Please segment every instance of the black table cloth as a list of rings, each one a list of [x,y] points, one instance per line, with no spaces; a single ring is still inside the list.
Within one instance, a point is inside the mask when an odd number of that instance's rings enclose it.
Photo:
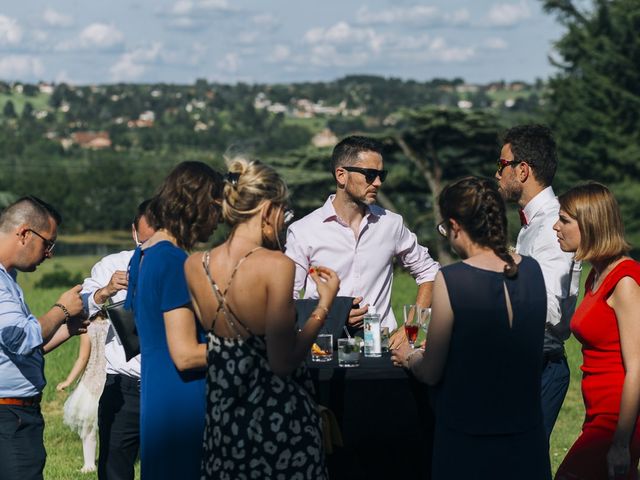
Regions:
[[[331,409],[336,416],[343,436],[344,447],[334,449],[334,453],[326,456],[331,480],[382,479],[430,479],[432,439],[433,435],[433,415],[430,406],[428,386],[418,382],[405,370],[393,366],[388,353],[379,358],[360,357],[360,367],[346,368],[337,367],[337,352],[334,352],[334,360],[324,363],[308,362],[316,388],[316,399],[318,403]]]

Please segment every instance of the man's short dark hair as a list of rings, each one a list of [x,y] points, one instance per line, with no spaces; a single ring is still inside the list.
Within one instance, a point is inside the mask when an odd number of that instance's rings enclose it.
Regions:
[[[384,146],[378,141],[369,137],[359,136],[349,136],[340,141],[333,149],[331,160],[331,171],[335,178],[335,171],[337,167],[352,165],[358,162],[358,155],[362,152],[375,152],[382,156]]]
[[[6,231],[23,223],[29,224],[33,229],[49,229],[49,218],[52,218],[58,226],[62,224],[62,217],[58,211],[51,205],[35,196],[29,195],[20,198],[4,209],[0,215],[0,231]]]
[[[525,162],[531,167],[538,182],[545,187],[550,186],[554,178],[558,163],[556,150],[556,144],[550,129],[543,125],[535,124],[515,126],[507,131],[504,137],[503,144],[509,144],[515,160],[519,162]]]
[[[134,218],[133,223],[136,230],[137,230],[139,226],[139,222],[142,216],[145,216],[148,207],[151,201],[151,199],[146,199],[138,205],[136,215]]]

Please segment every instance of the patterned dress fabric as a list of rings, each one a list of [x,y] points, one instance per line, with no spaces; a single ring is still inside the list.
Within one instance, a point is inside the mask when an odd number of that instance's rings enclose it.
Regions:
[[[322,441],[321,422],[316,403],[312,397],[313,385],[304,365],[286,377],[277,376],[269,367],[265,337],[251,334],[246,338],[223,338],[210,331],[208,335],[208,365],[206,395],[207,407],[201,480],[237,480],[256,479],[295,480],[322,480],[327,478]],[[208,274],[208,254],[204,255],[204,265],[220,303],[226,320],[231,325],[241,324],[227,306],[224,297]]]
[[[571,325],[572,332],[582,345],[583,365],[582,391],[586,412],[581,434],[567,454],[557,473],[556,479],[571,479],[592,480],[608,478],[606,457],[616,428],[620,411],[620,405],[625,374],[621,350],[618,326],[615,312],[606,302],[620,280],[628,275],[640,285],[640,263],[633,260],[625,260],[617,265],[606,277],[596,291],[593,290],[594,270],[592,270],[586,282],[584,299],[575,312]],[[640,422],[637,422],[630,446],[631,466],[629,475],[616,477],[622,479],[638,479],[637,471],[640,455]]]
[[[91,322],[86,333],[90,337],[91,348],[90,356],[84,372],[75,389],[64,404],[63,422],[83,439],[92,433],[96,433],[98,428],[97,419],[98,404],[106,379],[106,360],[104,352],[106,339],[109,328],[109,321],[98,319]]]

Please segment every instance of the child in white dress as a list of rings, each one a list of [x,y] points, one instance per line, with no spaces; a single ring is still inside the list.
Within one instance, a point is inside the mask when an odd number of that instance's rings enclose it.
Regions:
[[[83,473],[96,471],[97,420],[98,404],[104,385],[106,377],[106,361],[104,352],[109,322],[98,315],[90,324],[86,334],[80,335],[80,346],[78,356],[67,378],[56,386],[56,390],[61,391],[69,387],[78,376],[84,371],[75,389],[64,403],[63,422],[79,435],[82,441],[83,448],[84,466],[79,470]]]

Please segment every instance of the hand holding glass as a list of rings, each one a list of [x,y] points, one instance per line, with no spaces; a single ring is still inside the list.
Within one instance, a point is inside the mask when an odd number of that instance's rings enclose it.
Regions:
[[[411,304],[412,305],[404,305],[403,311],[404,315],[404,326],[405,334],[411,348],[413,348],[417,337],[420,324],[420,317],[421,319],[420,310],[421,308],[419,306]]]

